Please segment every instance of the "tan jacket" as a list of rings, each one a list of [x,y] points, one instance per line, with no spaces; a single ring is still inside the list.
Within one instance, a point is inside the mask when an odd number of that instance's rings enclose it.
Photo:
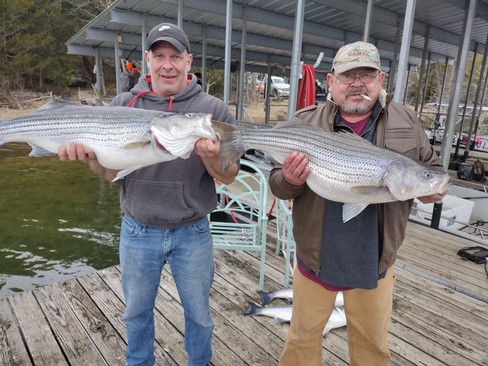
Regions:
[[[318,276],[320,271],[320,263],[324,225],[324,207],[326,200],[314,193],[307,185],[299,186],[292,185],[282,179],[281,167],[278,166],[271,171],[269,182],[273,194],[282,199],[294,199],[293,216],[294,227],[293,231],[297,247],[297,257]],[[383,89],[379,98],[382,108],[377,120],[376,135],[376,145],[400,152],[405,155],[433,166],[443,167],[437,156],[417,118],[416,114],[409,108],[400,104],[393,102]],[[392,202],[379,205],[379,212],[380,234],[383,240],[383,249],[379,265],[379,273],[383,272],[394,263],[397,256],[397,251],[404,239],[406,227],[413,200]],[[308,107],[297,112],[296,116],[306,123],[320,127],[327,131],[333,131],[333,121],[338,108],[329,98],[326,103]]]

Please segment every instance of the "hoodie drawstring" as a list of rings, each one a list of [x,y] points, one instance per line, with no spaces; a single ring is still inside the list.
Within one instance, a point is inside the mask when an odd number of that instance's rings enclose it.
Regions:
[[[134,102],[141,96],[145,94],[157,94],[150,90],[145,90],[140,92],[135,96],[134,96],[132,100],[126,105],[129,107],[131,107]]]

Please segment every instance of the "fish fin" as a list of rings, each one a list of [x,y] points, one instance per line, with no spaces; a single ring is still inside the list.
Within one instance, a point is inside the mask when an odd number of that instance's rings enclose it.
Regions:
[[[267,305],[272,302],[274,298],[270,295],[270,292],[262,291],[257,291],[259,296],[260,296],[261,303],[263,306]]]
[[[33,113],[37,113],[42,112],[49,110],[60,109],[67,106],[72,106],[79,105],[67,101],[59,100],[55,100],[48,102],[45,104],[36,109]]]
[[[278,324],[282,324],[288,322],[290,322],[286,319],[282,319],[284,318],[277,317],[276,320],[276,321]]]
[[[140,168],[141,168],[141,166],[137,166],[135,167],[126,169],[122,170],[121,170],[117,173],[115,177],[112,181],[113,182],[114,182],[124,177],[134,171]]]
[[[238,127],[232,124],[215,121],[212,121],[212,126],[215,130],[220,136],[220,147],[221,169],[225,170],[240,159],[241,157],[246,151],[241,134]]]
[[[127,150],[144,148],[146,146],[151,143],[148,139],[147,141],[139,141],[126,144],[122,146],[122,149],[126,149]]]
[[[369,205],[368,203],[360,204],[344,203],[343,206],[343,221],[344,223],[350,220],[359,214]]]
[[[257,314],[257,310],[259,307],[255,304],[251,302],[248,302],[248,306],[246,310],[243,315],[248,316],[256,315]]]
[[[32,144],[28,144],[32,147],[32,151],[29,154],[30,157],[43,157],[56,155],[56,154],[41,147],[37,145]]]
[[[310,125],[311,124],[306,123],[302,120],[297,117],[293,117],[291,120],[279,122],[276,125],[272,127],[277,129],[290,128],[296,128],[313,129],[320,130],[320,132],[323,132],[324,130],[318,127]]]

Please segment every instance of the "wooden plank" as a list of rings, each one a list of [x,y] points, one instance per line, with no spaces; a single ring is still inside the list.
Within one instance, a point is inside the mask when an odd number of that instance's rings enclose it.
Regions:
[[[488,304],[423,277],[425,275],[468,288],[474,294],[488,294],[486,276],[481,266],[460,260],[456,254],[459,247],[466,246],[464,239],[414,223],[409,223],[405,242],[399,252],[399,260],[395,270],[397,281],[394,291],[394,308],[389,333],[389,341],[392,354],[391,366],[427,365],[432,366],[484,365],[486,361],[487,327]],[[0,300],[0,365],[29,365],[31,356],[33,365],[62,365],[67,363],[63,353],[69,358],[69,364],[123,364],[126,331],[121,319],[124,309],[119,268],[114,267],[81,277],[74,281],[15,295],[7,300]],[[242,315],[249,301],[260,303],[256,292],[259,273],[259,260],[254,253],[215,250],[215,272],[210,301],[212,314],[216,326],[213,339],[214,358],[211,364],[220,366],[277,364],[287,336],[289,324],[278,324],[271,318],[261,316],[247,317]],[[156,302],[155,320],[156,332],[155,352],[157,365],[185,365],[187,360],[184,344],[184,323],[183,312],[171,274],[167,269],[163,272]],[[284,259],[276,254],[276,230],[272,220],[268,227],[268,236],[265,289],[272,292],[283,287]],[[329,331],[323,342],[323,365],[343,366],[348,363],[347,328],[342,328]],[[87,348],[93,354],[82,361],[80,356],[71,354],[79,345],[82,353]],[[17,362],[14,352],[23,353],[27,363]],[[61,332],[72,332],[76,333],[69,338]],[[270,306],[285,303],[279,300]]]
[[[220,286],[224,286],[228,292],[236,291],[245,294],[239,298],[242,303],[240,309],[243,310],[247,305],[248,300],[259,304],[259,298],[255,290],[256,288],[253,281],[241,271],[236,272],[237,266],[243,270],[250,267],[244,264],[236,265],[237,260],[233,257],[237,252],[230,253],[228,252],[222,252],[221,258],[216,261],[216,271],[217,275],[214,281]],[[323,365],[344,365],[348,357],[347,350],[344,346],[346,343],[343,338],[335,336],[333,329],[327,336],[324,342]],[[266,333],[272,337],[279,336],[284,345],[288,331],[289,325],[287,324],[278,325],[272,318],[262,317],[250,317],[256,322],[266,328]],[[270,284],[270,291],[275,291],[283,286],[275,282]],[[256,337],[252,333],[248,337]]]
[[[78,277],[77,280],[96,304],[100,310],[111,324],[124,341],[126,345],[126,329],[121,319],[125,308],[123,301],[117,295],[102,279],[99,272],[98,272]]]
[[[21,335],[17,322],[7,299],[0,299],[0,365],[7,366],[27,366],[32,365]]]
[[[171,365],[181,365],[186,364],[186,353],[183,346],[182,341],[183,336],[173,327],[169,325],[159,312],[155,311],[155,347],[154,352],[156,360],[156,365],[166,366]],[[99,271],[99,274],[104,281],[119,298],[123,300],[123,295],[121,283],[121,276],[117,266],[115,266]]]
[[[48,366],[55,365],[68,365],[61,349],[55,338],[51,327],[44,316],[43,312],[32,292],[23,292],[8,298],[17,319],[28,351],[31,357],[32,361],[35,365],[44,365]]]
[[[482,364],[486,358],[486,352],[488,320],[484,317],[472,312],[470,308],[461,307],[454,303],[446,301],[432,301],[432,296],[425,291],[419,291],[420,288],[433,288],[442,286],[430,283],[424,279],[418,278],[407,272],[399,270],[401,274],[397,281],[395,301],[396,306],[408,308],[408,312],[398,313],[397,319],[403,319],[404,323],[410,325],[417,332],[422,332],[422,338],[429,340],[429,345],[425,347],[433,356],[436,352],[436,348],[431,345],[434,344],[442,348],[441,352],[449,355],[442,358],[449,361],[451,365],[460,365],[463,359],[470,359],[475,364]],[[478,302],[480,307],[486,308],[486,303]],[[456,297],[467,296],[460,294],[451,294]],[[458,336],[463,333],[462,339]],[[478,300],[471,299],[474,303]],[[444,296],[449,297],[448,292]]]
[[[222,307],[218,303],[218,299],[223,300],[222,295],[212,290],[210,301],[212,316],[215,325],[213,341],[216,346],[214,347],[216,355],[218,354],[217,349],[221,349],[216,345],[229,343],[232,347],[232,354],[226,353],[227,360],[218,360],[216,357],[213,362],[217,364],[232,364],[246,362],[253,364],[258,363],[265,365],[277,364],[276,354],[274,358],[254,340],[258,339],[258,333],[250,338],[245,336],[242,331],[242,327],[246,321],[242,315],[235,316],[242,311],[229,303],[225,303]],[[169,295],[175,299],[179,299],[176,288],[168,273],[161,285]]]
[[[107,319],[94,302],[88,295],[77,280],[63,282],[59,286],[63,293],[74,314],[83,327],[92,342],[93,342],[107,364],[112,365],[125,365],[124,352],[125,354],[125,344],[117,331]]]
[[[487,281],[482,278],[482,266],[479,266],[479,272],[474,272],[470,275],[465,275],[462,267],[456,268],[456,264],[451,261],[440,258],[434,258],[426,259],[427,256],[412,249],[404,248],[398,253],[398,260],[402,263],[408,262],[411,267],[416,269],[439,280],[461,287],[473,293],[480,293],[480,291],[487,293],[488,287],[483,283]]]
[[[398,253],[399,260],[403,262],[410,262],[410,265],[431,275],[439,278],[443,280],[476,292],[483,291],[488,293],[488,282],[482,266],[463,260],[457,255],[457,251],[464,246],[471,246],[474,244],[468,240],[436,230],[424,227],[421,225],[409,223],[407,236]]]
[[[70,365],[104,365],[106,364],[95,346],[80,323],[63,294],[58,284],[52,284],[54,285],[41,287],[33,291],[54,333],[59,344],[67,358]]]

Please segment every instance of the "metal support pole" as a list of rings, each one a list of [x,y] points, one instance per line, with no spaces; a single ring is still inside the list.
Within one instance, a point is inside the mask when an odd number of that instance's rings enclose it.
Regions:
[[[247,12],[246,5],[243,5],[242,10],[242,29],[241,48],[240,71],[239,75],[238,92],[237,115],[237,120],[243,120],[244,108],[244,96],[245,74],[246,48],[247,38]]]
[[[391,93],[394,87],[395,79],[395,75],[397,71],[398,65],[398,61],[397,63],[398,57],[399,49],[401,41],[401,34],[402,36],[401,27],[398,23],[393,54],[393,58],[390,64],[390,68],[389,72],[387,88],[388,93]]]
[[[436,115],[436,121],[440,121],[440,115],[443,97],[445,87],[446,79],[447,81],[448,65],[448,61],[449,59],[446,55],[445,68],[442,82],[441,89],[439,97],[439,102]]]
[[[145,55],[145,51],[147,48],[147,15],[143,14],[142,18],[141,31],[141,37],[142,53],[142,57],[141,64],[142,68],[141,70],[142,74],[140,75],[144,75],[148,73],[147,64],[146,65]]]
[[[434,203],[433,208],[431,223],[430,227],[436,229],[440,228],[439,227],[442,211],[442,201],[439,201]]]
[[[207,29],[206,25],[202,25],[202,53],[201,58],[202,56],[201,63],[202,83],[202,87],[204,92],[207,92],[206,84],[207,86],[206,77],[206,69],[207,49]]]
[[[292,56],[290,76],[290,91],[289,100],[288,117],[290,120],[293,116],[296,110],[298,91],[298,85],[300,73],[301,64],[300,63],[302,40],[303,25],[304,19],[304,14],[305,0],[298,0],[297,2],[295,20],[294,34]]]
[[[458,64],[453,83],[454,87],[451,94],[447,119],[446,127],[441,148],[440,158],[446,171],[449,167],[452,140],[454,135],[455,124],[457,116],[457,111],[460,100],[461,89],[464,78],[467,56],[469,49],[474,18],[476,12],[477,0],[469,0],[469,8],[465,15],[464,28],[464,34],[461,40],[458,56]]]
[[[471,137],[473,133],[473,129],[475,124],[477,113],[476,109],[477,109],[479,97],[481,90],[480,85],[482,81],[485,71],[487,59],[488,51],[488,34],[487,36],[487,40],[485,44],[482,62],[481,68],[478,80],[477,88],[472,112],[472,116],[470,124],[469,129],[466,146],[464,153],[464,160],[469,156],[469,152],[471,141]],[[473,66],[476,62],[476,53],[473,57]],[[481,115],[481,108],[480,110],[480,117]]]
[[[178,27],[179,27],[183,29],[183,0],[178,0],[177,13],[177,23]]]
[[[459,131],[459,137],[457,138],[454,156],[454,159],[456,162],[459,155],[460,142],[461,143],[464,126],[464,122],[468,105],[469,96],[472,83],[472,78],[474,73],[475,63],[474,61],[471,66],[471,70],[469,74],[468,83],[467,87],[465,100],[464,105]],[[478,43],[475,44],[474,58],[475,60],[478,50]]]
[[[265,125],[269,125],[270,117],[270,93],[271,77],[272,69],[269,63],[269,55],[268,58],[268,64],[267,77],[264,90],[265,106]],[[263,82],[265,81],[263,78]]]
[[[427,60],[427,64],[425,72],[424,84],[422,92],[422,95],[420,107],[420,116],[422,116],[424,106],[426,98],[429,76],[431,56],[431,53],[429,52]]]
[[[426,70],[426,62],[428,53],[429,37],[430,31],[428,27],[425,37],[424,35],[424,45],[422,57],[421,66],[418,85],[417,95],[415,99],[415,111],[419,111],[419,107],[421,100],[425,98],[423,94],[423,84],[425,85],[427,83]]]
[[[96,105],[102,105],[102,98],[105,94],[105,92],[102,87],[103,83],[103,73],[101,56],[99,47],[96,47],[96,51],[95,49],[96,54],[95,58],[96,82],[95,86],[96,92]]]
[[[229,104],[230,100],[230,91],[231,75],[230,77],[231,69],[231,53],[232,31],[233,5],[233,0],[227,0],[226,15],[226,20],[225,43],[225,49],[224,72],[224,97],[223,99],[226,104]]]
[[[365,42],[369,42],[369,38],[371,25],[373,6],[373,0],[368,0],[367,5],[365,23],[363,38],[364,43]]]
[[[411,38],[413,26],[414,16],[415,12],[416,0],[407,0],[407,4],[405,12],[404,28],[402,38],[400,54],[399,61],[398,72],[393,100],[401,104],[402,97],[404,95],[406,75],[408,66],[408,58]]]
[[[114,43],[115,61],[116,81],[116,93],[117,95],[121,93],[122,89],[120,80],[121,78],[121,70],[120,53],[119,42],[121,41],[121,37],[119,34],[115,34],[114,37]]]

